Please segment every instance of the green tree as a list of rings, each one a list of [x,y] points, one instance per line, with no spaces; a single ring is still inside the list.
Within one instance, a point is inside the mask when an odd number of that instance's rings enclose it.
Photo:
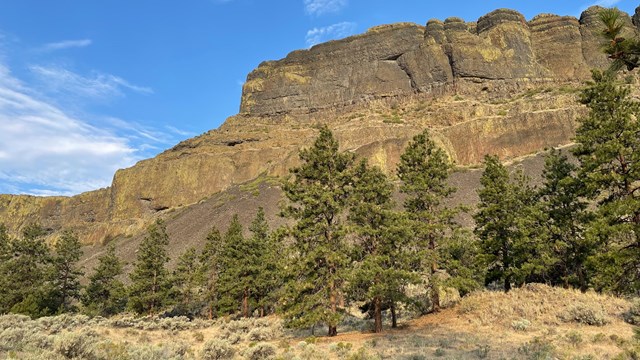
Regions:
[[[544,249],[545,242],[539,240],[544,238],[542,225],[543,219],[541,209],[539,208],[535,192],[529,185],[526,177],[520,170],[514,174],[514,179],[510,179],[509,173],[496,156],[487,155],[484,162],[485,168],[480,181],[482,188],[478,190],[480,201],[474,217],[476,223],[475,232],[480,241],[480,251],[488,269],[486,282],[503,281],[505,291],[509,291],[513,283],[521,284],[525,282],[529,276],[541,273],[547,268],[547,260],[543,255],[548,254],[548,250]]]
[[[25,314],[35,317],[53,314],[57,309],[50,296],[49,269],[51,262],[51,256],[50,251],[44,240],[45,231],[39,224],[30,224],[23,229],[22,236],[10,242],[9,250],[11,255],[3,266],[5,282],[9,287],[2,297],[3,311]]]
[[[588,115],[580,119],[575,139],[577,143],[574,153],[579,159],[581,167],[579,178],[584,182],[588,197],[596,202],[597,207],[595,220],[589,226],[588,235],[600,246],[596,255],[591,263],[596,269],[594,284],[597,288],[610,290],[621,293],[636,293],[640,288],[640,176],[640,125],[638,121],[640,117],[640,104],[630,96],[630,88],[617,85],[613,74],[593,71],[594,82],[582,92],[581,101],[589,110]]]
[[[589,221],[589,214],[586,210],[588,204],[580,195],[584,193],[582,182],[575,176],[578,169],[576,165],[572,164],[559,150],[551,149],[545,157],[545,165],[542,176],[543,184],[540,190],[540,196],[544,213],[547,219],[545,224],[549,238],[550,260],[550,282],[555,285],[571,286],[579,288],[584,291],[587,289],[588,281],[586,270],[586,263],[589,256],[593,254],[594,246],[584,233],[585,224]]]
[[[204,249],[200,255],[199,262],[200,263],[199,274],[203,282],[204,290],[203,296],[209,320],[213,318],[214,313],[218,312],[218,302],[219,296],[218,285],[218,281],[222,268],[220,258],[220,253],[224,245],[222,237],[218,229],[214,227],[210,231],[206,237]]]
[[[177,303],[176,312],[180,314],[185,314],[191,317],[195,316],[201,309],[202,305],[201,298],[201,294],[203,279],[200,271],[201,267],[197,251],[194,247],[190,247],[183,253],[182,253],[178,259],[176,267],[173,273],[173,282],[177,295],[176,299]]]
[[[222,266],[218,281],[218,286],[220,297],[220,310],[226,313],[238,311],[239,309],[243,317],[249,317],[251,313],[251,302],[255,285],[254,281],[258,273],[259,268],[257,262],[259,255],[259,249],[255,248],[250,240],[244,237],[243,233],[243,229],[237,214],[235,214],[224,237],[224,245],[219,260]]]
[[[169,297],[172,287],[171,280],[166,265],[169,260],[166,249],[169,243],[169,239],[164,222],[158,219],[155,223],[149,226],[147,235],[142,241],[138,249],[136,261],[133,272],[129,275],[132,282],[129,288],[129,307],[136,312],[140,314],[145,313],[152,315],[170,303],[173,300]]]
[[[354,169],[353,180],[354,186],[349,215],[352,232],[355,236],[354,258],[355,264],[351,278],[351,298],[368,302],[373,307],[374,332],[382,332],[382,310],[384,305],[393,306],[398,302],[411,303],[404,290],[408,284],[417,283],[420,278],[413,269],[415,263],[420,260],[411,245],[411,235],[401,214],[395,211],[392,196],[393,185],[382,171],[375,167],[370,167],[362,160]]]
[[[344,239],[345,229],[345,212],[351,187],[350,174],[353,162],[353,154],[338,151],[338,144],[328,127],[322,127],[318,137],[311,148],[300,150],[301,165],[292,169],[293,178],[284,185],[284,193],[289,202],[282,214],[295,222],[290,232],[294,241],[294,249],[288,270],[292,276],[287,287],[287,292],[282,302],[286,320],[290,326],[299,327],[313,326],[321,322],[328,326],[328,336],[335,336],[341,316],[339,309],[341,301],[344,297],[345,277],[350,263],[348,247]]]
[[[271,233],[266,219],[264,209],[260,206],[249,228],[252,234],[250,239],[252,248],[256,249],[256,275],[253,281],[253,295],[262,317],[268,310],[269,306],[275,302],[275,292],[281,285],[281,275],[282,271],[280,261],[281,249],[279,245],[280,236],[275,233]]]
[[[613,60],[609,72],[616,72],[624,68],[630,71],[640,66],[640,39],[628,29],[625,29],[625,23],[620,17],[621,12],[617,9],[605,9],[600,12],[599,16],[604,28],[601,33],[605,41],[603,51]]]
[[[448,186],[447,182],[452,166],[445,152],[436,145],[426,130],[412,138],[401,157],[398,166],[398,176],[401,181],[400,191],[405,194],[404,208],[411,223],[415,237],[413,246],[423,252],[424,263],[421,268],[429,269],[429,276],[438,270],[438,245],[456,226],[453,220],[459,209],[445,207],[442,203],[455,192],[454,188]],[[435,280],[432,276],[430,280],[431,287],[433,310],[437,309],[438,300]]]
[[[51,270],[53,296],[57,299],[56,303],[59,303],[59,312],[67,312],[74,309],[72,306],[73,302],[79,300],[81,288],[79,278],[85,273],[77,268],[77,263],[82,255],[81,244],[75,233],[69,230],[65,230],[55,244]]]
[[[127,303],[127,296],[125,287],[123,283],[119,278],[123,271],[122,267],[122,263],[116,254],[114,244],[109,244],[104,254],[98,258],[98,264],[89,278],[89,282],[85,289],[82,299],[82,303],[88,313],[92,315],[111,316],[124,311]]]

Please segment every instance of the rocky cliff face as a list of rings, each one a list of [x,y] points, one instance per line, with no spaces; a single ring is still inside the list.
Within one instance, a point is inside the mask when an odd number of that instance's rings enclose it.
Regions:
[[[243,91],[240,114],[230,118],[218,129],[185,141],[157,156],[116,173],[111,187],[68,198],[0,195],[0,220],[16,231],[29,222],[39,221],[54,233],[63,227],[76,228],[86,243],[100,242],[114,236],[136,234],[151,218],[198,202],[216,193],[262,175],[283,176],[297,161],[297,151],[315,138],[318,124],[328,124],[339,139],[343,149],[353,151],[392,172],[406,142],[424,128],[430,128],[434,137],[458,165],[478,164],[487,152],[510,158],[537,152],[546,147],[568,144],[572,139],[575,121],[585,110],[576,103],[576,88],[589,77],[590,69],[606,67],[607,59],[599,50],[597,7],[584,11],[580,19],[541,14],[527,22],[519,12],[503,9],[489,13],[471,24],[457,18],[428,21],[426,25],[398,24],[375,27],[364,34],[290,53],[285,59],[265,62],[248,75]],[[640,16],[637,10],[634,18],[636,25]],[[631,28],[632,18],[625,16]]]

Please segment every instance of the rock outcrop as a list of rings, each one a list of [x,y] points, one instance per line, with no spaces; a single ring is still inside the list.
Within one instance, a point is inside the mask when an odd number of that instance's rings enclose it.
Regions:
[[[597,6],[584,11],[580,19],[542,14],[528,21],[516,11],[501,9],[491,12],[472,24],[457,18],[427,21],[426,26],[405,23],[374,27],[364,34],[292,52],[283,60],[262,62],[248,77],[243,89],[240,113],[228,119],[220,128],[183,142],[159,155],[116,173],[111,187],[67,198],[0,195],[0,219],[15,233],[27,223],[37,221],[55,233],[63,227],[75,228],[86,243],[97,243],[116,236],[136,234],[152,218],[196,203],[214,194],[262,175],[283,176],[298,160],[297,151],[310,143],[317,133],[317,124],[328,124],[341,142],[343,149],[355,152],[392,173],[407,140],[424,128],[430,128],[435,138],[459,166],[478,164],[486,153],[498,154],[503,158],[512,158],[571,142],[576,120],[585,111],[576,101],[576,88],[589,77],[591,67],[607,67],[608,61],[599,48]],[[633,19],[625,15],[630,28]],[[637,10],[633,20],[638,25]]]

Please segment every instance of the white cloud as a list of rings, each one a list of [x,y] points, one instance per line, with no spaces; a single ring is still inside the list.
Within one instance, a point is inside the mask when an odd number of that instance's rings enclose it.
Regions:
[[[139,159],[126,139],[116,136],[109,131],[91,126],[81,120],[68,115],[54,105],[38,99],[5,69],[0,74],[0,151],[3,155],[0,159],[0,192],[11,191],[18,188],[23,192],[35,194],[71,194],[108,186],[114,173],[117,169],[130,166]]]
[[[349,0],[304,0],[305,10],[308,14],[313,15],[322,15],[328,13],[337,12],[347,6]]]
[[[306,44],[310,47],[319,43],[330,40],[335,39],[343,38],[353,34],[355,30],[356,24],[352,22],[343,22],[335,24],[328,26],[319,28],[315,28],[308,31],[306,35]]]
[[[45,51],[50,51],[61,50],[71,48],[77,48],[86,47],[92,44],[92,39],[81,39],[79,40],[68,40],[57,42],[50,43],[46,44],[41,49]]]
[[[594,5],[598,6],[607,7],[612,7],[619,3],[622,0],[601,0],[597,1],[589,6],[594,6]]]
[[[120,77],[109,74],[97,73],[92,74],[90,77],[86,77],[61,67],[47,67],[38,65],[30,66],[30,71],[39,78],[43,87],[47,90],[56,93],[62,93],[77,96],[99,99],[106,99],[123,95],[124,90],[136,92],[142,94],[153,94],[153,89],[132,84]]]

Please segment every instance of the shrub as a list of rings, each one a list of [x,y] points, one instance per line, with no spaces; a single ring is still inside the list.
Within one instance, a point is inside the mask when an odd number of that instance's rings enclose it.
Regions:
[[[576,304],[566,310],[562,317],[564,321],[572,322],[576,322],[587,325],[598,326],[603,326],[611,322],[601,305],[597,304],[592,304],[588,305],[584,304]]]
[[[273,335],[269,328],[264,328],[258,327],[260,328],[255,328],[248,332],[248,339],[251,341],[262,341],[269,340],[273,338]]]
[[[640,299],[635,299],[632,303],[631,307],[630,308],[623,316],[625,321],[631,324],[636,325],[640,325]]]
[[[566,334],[566,339],[571,345],[575,347],[579,346],[582,342],[583,340],[582,335],[580,332],[574,331],[570,331],[570,332]]]
[[[512,322],[511,326],[514,330],[519,331],[525,331],[530,327],[531,323],[529,320],[525,319],[519,319],[521,320],[516,320]]]
[[[54,351],[65,357],[70,359],[77,358],[90,358],[93,356],[92,351],[93,351],[94,339],[87,335],[70,332],[71,333],[66,333],[56,336],[53,345]]]
[[[275,356],[276,352],[275,346],[268,343],[261,342],[256,344],[256,345],[245,350],[244,355],[249,360],[257,360],[270,359]]]
[[[204,334],[202,332],[196,331],[198,332],[194,332],[193,336],[195,341],[200,342],[204,341]]]
[[[224,340],[213,339],[206,342],[203,347],[200,353],[200,359],[205,360],[230,359],[234,357],[235,351],[232,345],[228,341]]]
[[[553,358],[553,353],[555,349],[553,345],[549,342],[543,339],[536,337],[531,341],[524,344],[518,348],[518,352],[523,355],[528,359],[535,360],[544,360]]]

